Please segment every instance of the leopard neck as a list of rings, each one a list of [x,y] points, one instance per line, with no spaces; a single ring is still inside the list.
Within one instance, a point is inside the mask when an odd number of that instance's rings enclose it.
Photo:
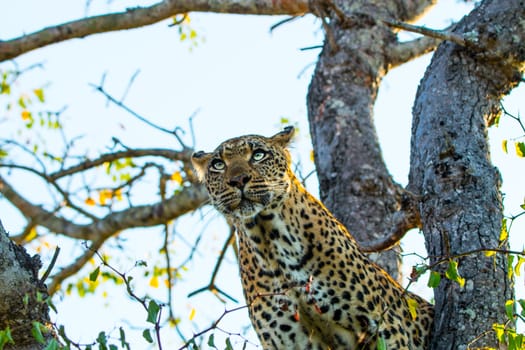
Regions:
[[[314,269],[313,262],[316,255],[328,253],[335,239],[346,241],[350,246],[355,243],[346,230],[321,203],[308,192],[297,179],[293,178],[288,196],[278,206],[263,211],[255,216],[236,223],[238,233],[240,258],[246,257],[250,259],[250,264],[257,274],[261,274],[276,276],[282,272],[288,275],[283,277],[290,281],[303,281],[308,278],[308,272]],[[334,237],[338,234],[342,237]]]

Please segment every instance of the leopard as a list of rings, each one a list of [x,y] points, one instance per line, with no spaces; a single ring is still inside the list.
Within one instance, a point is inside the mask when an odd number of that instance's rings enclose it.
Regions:
[[[207,189],[211,202],[235,229],[241,282],[249,313],[250,320],[264,349],[363,349],[424,349],[428,347],[433,319],[433,305],[423,298],[406,290],[385,271],[367,257],[353,236],[316,197],[309,193],[293,171],[289,147],[296,129],[290,126],[272,136],[248,135],[232,138],[223,142],[212,152],[199,151],[192,154],[192,164],[196,175]]]

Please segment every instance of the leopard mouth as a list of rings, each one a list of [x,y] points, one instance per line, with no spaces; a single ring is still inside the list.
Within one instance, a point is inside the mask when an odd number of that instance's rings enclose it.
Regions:
[[[235,215],[242,217],[252,216],[256,214],[264,209],[266,205],[265,204],[266,200],[260,200],[262,199],[257,197],[253,198],[245,193],[243,191],[236,199],[232,201],[226,206],[229,212]]]

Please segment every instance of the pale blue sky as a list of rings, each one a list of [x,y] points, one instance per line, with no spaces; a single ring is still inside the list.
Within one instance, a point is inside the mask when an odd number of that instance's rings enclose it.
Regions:
[[[311,169],[309,158],[310,143],[306,116],[306,92],[319,50],[300,51],[299,48],[322,44],[322,33],[319,22],[309,16],[282,26],[270,34],[269,27],[284,18],[206,14],[191,14],[191,26],[198,32],[199,44],[190,51],[190,45],[179,41],[176,28],[169,28],[167,21],[145,28],[78,39],[40,49],[16,59],[21,68],[41,61],[45,67],[28,74],[19,81],[17,88],[21,90],[45,86],[48,109],[59,109],[66,105],[66,129],[69,133],[86,135],[80,145],[92,147],[91,156],[105,149],[113,135],[131,147],[178,147],[175,140],[145,126],[115,106],[107,106],[103,97],[88,84],[98,82],[106,72],[105,88],[118,97],[122,94],[132,74],[141,70],[125,100],[129,106],[151,120],[167,128],[178,126],[188,129],[187,118],[199,109],[194,121],[197,149],[211,150],[224,139],[242,134],[251,133],[270,135],[277,131],[282,116],[299,125],[301,131],[294,150],[294,156]],[[409,157],[411,109],[418,83],[431,57],[427,56],[390,72],[382,84],[376,107],[376,124],[385,159],[396,181],[406,185]],[[104,300],[92,297],[57,300],[58,322],[66,324],[72,337],[81,336],[86,341],[95,337],[100,330],[109,331],[126,316],[135,324],[145,318],[136,304],[127,302],[122,289],[109,288],[110,296]],[[194,306],[197,310],[194,328],[183,328],[187,335],[204,328],[221,314],[223,307],[213,296],[203,295],[189,299],[182,298],[189,292],[206,284],[214,260],[207,259],[219,250],[226,231],[220,221],[208,231],[201,253],[190,267],[191,272],[176,289],[180,315],[183,319]],[[0,25],[0,41],[47,26],[84,16],[84,1],[58,0],[41,1],[19,0],[2,5],[4,15]],[[524,195],[522,179],[525,172],[524,160],[502,152],[500,145],[503,138],[517,137],[521,134],[513,123],[503,119],[501,127],[490,131],[493,159],[503,173],[508,212],[516,213]],[[124,233],[128,263],[141,259],[154,263],[160,243],[157,229],[140,231],[136,230]],[[442,2],[420,23],[440,29],[461,16],[466,9],[466,5],[447,0]],[[230,264],[221,273],[221,285],[237,298],[243,300],[233,256],[229,256]],[[6,229],[16,233],[22,223],[5,202],[0,201],[0,217]],[[132,1],[107,2],[94,0],[89,15],[137,5]],[[410,232],[403,244],[405,251],[424,253],[421,234]],[[510,111],[523,110],[524,90],[521,86],[504,103]],[[177,225],[177,232],[188,235],[196,233],[204,227],[196,217]],[[224,328],[232,332],[239,332],[239,325],[247,322],[242,312],[227,319]],[[516,249],[523,249],[523,223],[513,229],[513,244]],[[177,344],[179,340],[172,329],[167,328],[163,333],[167,344]],[[175,254],[184,252],[185,245],[179,241],[174,248]],[[205,219],[217,215],[210,209],[204,209]],[[28,195],[40,192],[38,188],[26,186]],[[429,293],[421,286],[415,288],[429,297]],[[69,257],[63,252],[61,263],[67,263]],[[10,68],[10,62],[0,64],[0,69]],[[311,181],[311,190],[316,192],[315,181]],[[7,114],[7,118],[18,118],[13,114]],[[405,265],[410,269],[413,259]],[[148,288],[137,287],[142,293]]]

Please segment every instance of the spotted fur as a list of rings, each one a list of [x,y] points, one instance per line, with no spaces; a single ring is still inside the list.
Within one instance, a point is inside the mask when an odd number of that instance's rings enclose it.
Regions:
[[[290,157],[286,148],[293,135],[293,128],[289,127],[270,138],[254,135],[244,136],[227,140],[211,153],[197,152],[192,157],[194,167],[206,186],[215,207],[227,217],[237,230],[241,278],[250,313],[250,317],[264,349],[378,349],[378,341],[384,342],[387,349],[425,349],[428,342],[429,331],[433,318],[433,308],[427,301],[405,290],[382,269],[368,260],[344,226],[316,199],[306,191],[290,169]]]

